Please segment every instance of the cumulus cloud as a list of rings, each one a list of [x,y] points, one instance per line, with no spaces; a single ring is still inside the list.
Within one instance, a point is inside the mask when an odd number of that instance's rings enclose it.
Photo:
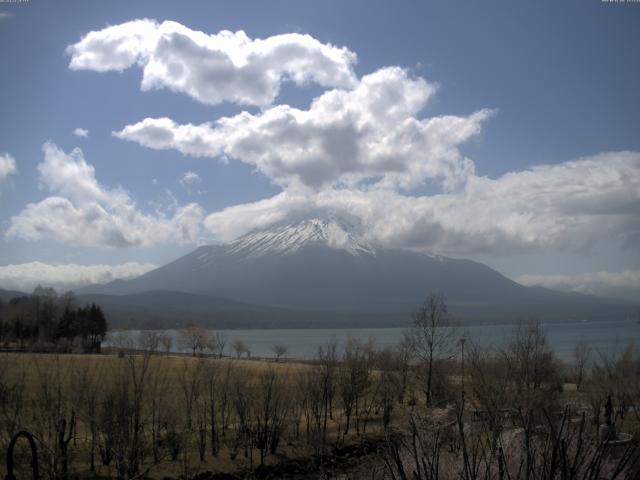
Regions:
[[[637,301],[640,299],[640,270],[627,270],[620,272],[607,272],[605,271],[584,273],[572,275],[524,275],[516,278],[515,280],[525,285],[536,286],[541,286],[553,289],[598,295],[624,298]]]
[[[76,136],[84,138],[87,138],[89,133],[90,132],[86,129],[82,128],[77,128],[73,130],[73,134]]]
[[[303,218],[334,216],[348,219],[368,241],[387,246],[429,250],[444,254],[502,253],[546,249],[585,251],[599,241],[604,240],[637,249],[640,228],[640,153],[614,152],[554,165],[546,165],[507,174],[495,179],[475,175],[468,178],[465,187],[458,191],[433,195],[409,196],[390,188],[381,187],[364,189],[332,188],[313,193],[285,191],[271,198],[252,203],[234,206],[211,214],[205,220],[206,225],[217,237],[231,239],[254,228],[262,228],[282,222],[295,222]]]
[[[272,36],[265,39],[251,39],[242,31],[235,32],[225,31],[210,35],[200,31],[192,30],[176,22],[142,19],[107,27],[101,30],[89,32],[77,43],[68,47],[67,52],[71,57],[69,67],[74,70],[121,71],[136,65],[143,69],[142,90],[165,88],[184,93],[202,103],[217,104],[227,101],[241,104],[264,106],[271,104],[277,96],[282,82],[291,81],[298,85],[314,82],[324,87],[347,86],[356,83],[352,65],[356,62],[356,55],[347,49],[322,43],[309,35],[292,33]]]
[[[117,137],[157,150],[173,149],[186,155],[247,163],[283,189],[276,197],[230,207],[207,215],[202,222],[215,238],[225,241],[254,229],[316,217],[338,216],[348,220],[370,242],[386,246],[431,250],[442,254],[507,253],[545,249],[587,251],[600,241],[635,249],[640,243],[640,154],[636,152],[612,152],[552,165],[542,165],[492,178],[477,174],[474,162],[462,153],[463,144],[478,134],[493,110],[484,109],[464,115],[429,116],[426,107],[438,86],[399,67],[386,67],[357,79],[352,70],[356,55],[346,49],[323,44],[309,36],[289,34],[253,41],[242,32],[211,35],[190,30],[178,23],[138,20],[89,33],[69,49],[72,69],[122,70],[138,64],[143,70],[142,89],[168,88],[212,105],[224,101],[263,106],[259,112],[243,112],[201,124],[179,124],[169,118],[146,118],[112,133]],[[300,84],[312,80],[326,89],[306,109],[283,105],[271,106],[284,79]],[[425,184],[433,194],[418,194]]]
[[[214,123],[179,125],[167,118],[148,118],[114,133],[117,137],[156,149],[174,149],[188,155],[217,158],[223,155],[255,166],[261,172],[283,187],[301,186],[315,188],[337,184],[354,185],[373,178],[379,183],[409,188],[419,186],[427,179],[441,180],[447,190],[463,184],[474,171],[474,163],[460,153],[458,146],[480,132],[481,123],[492,113],[488,110],[482,110],[468,116],[443,116],[420,119],[417,115],[435,91],[435,86],[420,78],[411,78],[405,69],[390,67],[363,77],[353,90],[333,89],[316,98],[308,110],[302,110],[285,105],[276,106],[255,115],[245,112],[232,117],[221,118]]]
[[[54,264],[35,261],[28,263],[12,265],[0,266],[0,288],[30,292],[38,285],[49,286],[61,291],[77,288],[92,284],[103,284],[118,279],[127,279],[136,277],[156,268],[156,265],[131,262],[116,265],[100,264],[89,265],[67,264]]]
[[[0,184],[4,183],[10,176],[16,173],[17,169],[15,160],[12,156],[7,153],[0,153]]]
[[[370,242],[389,246],[431,250],[443,254],[508,253],[549,249],[587,251],[601,240],[627,247],[640,244],[640,156],[637,152],[612,152],[552,165],[543,165],[493,178],[476,175],[474,163],[460,152],[461,144],[480,132],[483,121],[493,112],[485,109],[467,116],[442,116],[422,119],[418,116],[435,89],[431,83],[410,77],[406,71],[393,66],[363,77],[353,90],[333,89],[316,98],[307,111],[280,104],[255,115],[246,112],[200,125],[179,125],[167,118],[146,119],[113,134],[154,149],[175,149],[187,155],[217,158],[223,155],[252,165],[283,188],[283,192],[267,200],[231,207],[208,215],[204,224],[218,238],[227,240],[255,228],[317,216],[335,215],[349,218]],[[410,189],[435,180],[443,187],[438,194],[414,195]]]
[[[202,181],[201,177],[196,173],[192,171],[186,171],[182,177],[179,181],[181,184],[189,186],[191,185],[195,185],[201,183]]]
[[[96,179],[94,167],[85,161],[82,151],[76,148],[68,155],[54,144],[49,142],[43,145],[44,161],[38,165],[42,186],[55,194],[37,203],[28,204],[17,216],[12,217],[7,235],[30,240],[50,238],[72,245],[101,246],[118,247],[172,243],[192,244],[200,241],[203,210],[198,204],[193,203],[175,208],[171,217],[162,212],[147,214],[140,211],[127,191],[119,187],[110,188],[100,184]]]

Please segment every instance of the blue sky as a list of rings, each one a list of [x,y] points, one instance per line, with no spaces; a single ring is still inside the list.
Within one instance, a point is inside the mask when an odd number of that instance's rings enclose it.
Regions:
[[[514,278],[564,288],[623,289],[626,296],[640,292],[640,209],[637,154],[640,150],[640,62],[640,3],[583,2],[442,1],[418,2],[46,2],[0,3],[0,110],[3,114],[0,151],[14,160],[16,171],[0,177],[0,267],[29,264],[29,275],[56,264],[121,266],[127,263],[159,265],[193,249],[197,243],[222,241],[270,222],[328,211],[353,213],[373,240],[395,247],[423,249],[480,260]],[[166,19],[181,25],[187,38],[242,30],[251,41],[295,33],[298,61],[310,61],[306,82],[291,82],[292,70],[275,82],[280,93],[270,101],[239,102],[233,93],[220,101],[175,85],[161,77],[148,92],[140,89],[146,53],[126,68],[109,70],[82,60],[95,45],[79,45],[85,35],[144,18],[157,21],[148,28],[172,35],[162,24]],[[333,90],[355,91],[369,74],[374,84],[423,94],[423,101],[405,97],[408,111],[399,121],[439,119],[450,129],[472,129],[461,138],[430,137],[406,154],[390,169],[371,151],[349,169],[322,155],[282,166],[276,156],[282,151],[269,130],[258,133],[271,140],[258,159],[239,144],[220,138],[263,127],[280,105],[306,112],[312,101]],[[69,199],[75,205],[96,201],[117,225],[124,207],[136,209],[134,227],[142,230],[121,243],[99,235],[85,235],[91,223],[64,236],[52,210],[27,211],[27,206],[53,197]],[[197,130],[206,147],[196,151],[189,145],[156,143],[143,119],[172,119],[169,130],[238,116],[244,110],[254,118],[232,131]],[[100,199],[81,196],[52,170],[68,164],[92,166]],[[343,68],[349,78],[321,77],[327,66],[312,60],[300,37],[306,33],[327,56],[345,48],[354,58],[334,62],[330,68]],[[300,118],[295,132],[311,142],[320,129],[309,130]],[[15,268],[5,275],[7,287],[27,270]],[[189,204],[189,223],[171,224]],[[82,160],[68,158],[75,147],[82,149]],[[176,237],[170,228],[188,228],[190,233]],[[198,182],[184,182],[186,172],[197,173]],[[326,124],[323,112],[316,112],[313,122]],[[34,215],[47,212],[47,228]],[[87,137],[74,135],[75,128],[87,129]],[[400,140],[390,146],[399,150],[406,145]],[[483,224],[468,221],[486,214]],[[187,54],[174,45],[171,55]],[[69,68],[75,55],[81,67]],[[499,190],[509,201],[490,195]],[[190,63],[196,83],[198,65]],[[139,24],[125,33],[134,37]],[[113,136],[130,125],[130,133]],[[49,141],[49,160],[42,147]],[[308,173],[323,171],[321,180]]]

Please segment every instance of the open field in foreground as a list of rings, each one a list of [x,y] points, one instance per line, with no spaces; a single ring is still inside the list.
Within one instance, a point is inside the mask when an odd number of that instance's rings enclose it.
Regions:
[[[549,349],[540,326],[532,325],[516,332],[507,348],[496,350],[467,345],[465,356],[429,357],[415,345],[377,350],[370,344],[352,339],[340,353],[333,344],[320,349],[313,361],[301,363],[124,352],[100,355],[0,354],[0,450],[3,457],[12,434],[23,428],[37,438],[41,478],[111,477],[118,478],[191,478],[202,472],[233,475],[225,478],[363,478],[470,479],[636,478],[638,463],[637,435],[640,416],[640,356],[633,345],[614,356],[569,364],[560,362]],[[25,442],[20,441],[16,458],[22,475],[29,475]]]

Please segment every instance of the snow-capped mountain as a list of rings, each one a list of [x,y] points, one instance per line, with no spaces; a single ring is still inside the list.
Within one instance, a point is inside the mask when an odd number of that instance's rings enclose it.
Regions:
[[[264,230],[251,232],[227,244],[204,246],[185,256],[137,278],[88,288],[80,293],[123,295],[139,294],[152,291],[171,291],[227,299],[249,305],[309,312],[343,312],[395,315],[399,323],[406,322],[411,312],[425,297],[428,292],[444,292],[452,312],[462,319],[509,319],[530,314],[563,318],[594,313],[604,302],[593,297],[522,286],[486,266],[476,262],[402,250],[384,248],[370,244],[359,233],[357,227],[334,219],[315,219],[289,224],[280,224]]]
[[[277,254],[292,254],[305,247],[312,246],[323,246],[345,251],[353,255],[368,254],[375,254],[375,249],[358,235],[346,224],[333,219],[324,220],[318,219],[312,219],[293,224],[278,225],[265,230],[254,231],[242,236],[229,244],[227,248],[227,253],[251,256]]]

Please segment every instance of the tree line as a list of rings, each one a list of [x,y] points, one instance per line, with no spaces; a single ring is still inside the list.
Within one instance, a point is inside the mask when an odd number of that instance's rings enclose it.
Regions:
[[[0,342],[6,347],[20,350],[69,352],[74,351],[89,353],[100,352],[102,342],[107,332],[107,321],[104,313],[100,307],[94,304],[79,306],[72,291],[60,295],[53,289],[38,286],[32,294],[13,298],[6,303],[0,301]]]

